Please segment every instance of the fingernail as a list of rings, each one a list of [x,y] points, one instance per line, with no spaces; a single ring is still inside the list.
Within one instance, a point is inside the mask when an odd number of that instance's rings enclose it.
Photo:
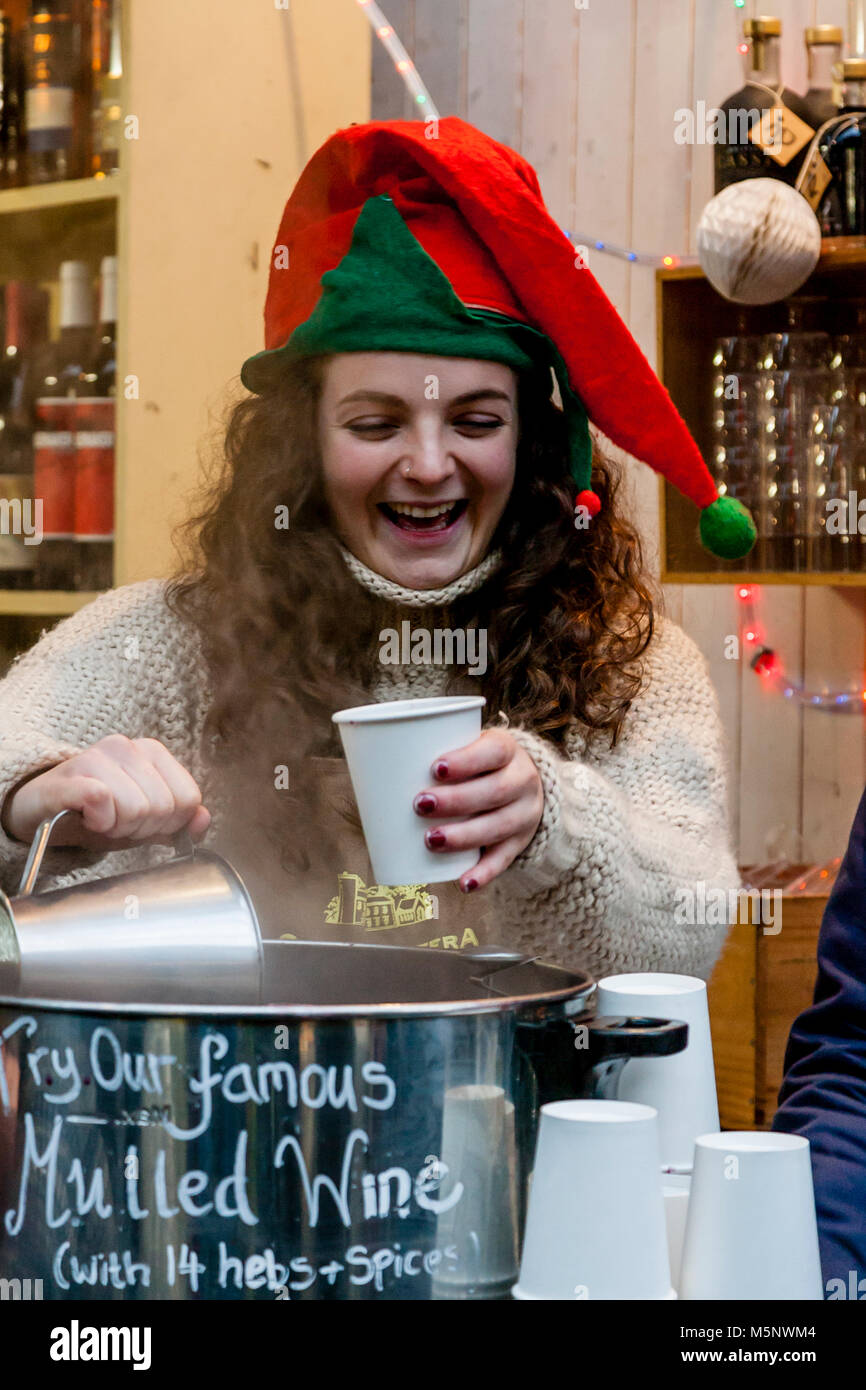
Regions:
[[[429,815],[435,811],[437,803],[436,799],[432,794],[425,793],[417,796],[414,802],[414,808],[417,813],[421,815]]]
[[[425,836],[425,840],[429,848],[434,849],[443,847],[447,839],[442,829],[437,828],[427,832]]]
[[[440,759],[434,766],[433,771],[437,779],[444,780],[448,774],[448,765],[446,761]]]
[[[462,891],[466,893],[472,892],[478,888],[477,880],[470,878],[461,884]]]

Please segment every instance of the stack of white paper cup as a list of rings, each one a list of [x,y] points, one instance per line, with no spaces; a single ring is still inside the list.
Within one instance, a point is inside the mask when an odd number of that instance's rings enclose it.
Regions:
[[[719,1131],[719,1119],[706,984],[699,978],[665,973],[641,973],[606,977],[599,982],[596,999],[598,1015],[641,1015],[683,1020],[690,1030],[686,1050],[666,1057],[632,1058],[625,1064],[619,1084],[618,1098],[652,1106],[658,1110],[662,1167],[691,1170],[696,1135]]]
[[[805,1138],[781,1133],[734,1131],[697,1138],[679,1287],[680,1297],[689,1300],[816,1300],[824,1298],[809,1147]]]
[[[690,1174],[662,1173],[662,1186],[672,1284],[678,1292],[680,1287],[682,1255],[692,1179]]]
[[[376,882],[383,885],[422,884],[455,880],[478,863],[481,851],[435,852],[426,848],[425,831],[433,825],[455,824],[467,818],[422,818],[414,811],[414,800],[421,791],[434,785],[433,764],[445,754],[470,744],[480,736],[484,697],[454,696],[393,701],[341,710],[331,717],[338,726]]]
[[[519,1282],[512,1294],[519,1299],[562,1300],[586,1299],[657,1300],[673,1297],[659,1168],[657,1115],[649,1106],[602,1100],[576,1100],[550,1103],[542,1107],[534,1171],[530,1194]]]

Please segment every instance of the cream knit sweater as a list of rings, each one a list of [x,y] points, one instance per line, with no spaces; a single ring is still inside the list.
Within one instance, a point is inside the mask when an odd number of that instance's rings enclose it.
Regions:
[[[673,624],[661,619],[645,657],[646,686],[627,716],[619,742],[612,752],[603,741],[585,754],[576,728],[564,757],[542,738],[518,728],[511,731],[536,762],[545,789],[542,821],[531,844],[505,874],[481,892],[494,894],[502,943],[600,975],[630,971],[671,971],[707,977],[721,949],[727,927],[687,923],[680,907],[703,881],[706,889],[737,887],[739,880],[728,837],[724,749],[715,696],[696,646]],[[149,580],[111,591],[53,629],[15,663],[0,685],[0,803],[18,781],[71,755],[111,733],[159,739],[201,784],[205,781],[200,739],[209,698],[207,675],[195,635],[165,606],[163,581]],[[495,553],[445,590],[412,591],[386,581],[344,551],[344,559],[359,584],[394,603],[394,628],[407,616],[417,623],[447,626],[446,606],[458,596],[476,590],[500,561]],[[41,887],[56,887],[155,863],[173,853],[167,848],[151,846],[103,854],[62,848],[47,853]],[[445,667],[385,666],[370,695],[373,701],[441,693],[448,677]],[[27,850],[0,832],[0,886],[14,895]],[[228,789],[215,787],[206,798],[216,836],[226,812]]]

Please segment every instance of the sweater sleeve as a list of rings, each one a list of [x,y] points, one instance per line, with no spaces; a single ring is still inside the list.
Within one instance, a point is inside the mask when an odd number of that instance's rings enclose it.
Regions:
[[[520,728],[510,730],[536,763],[545,789],[542,819],[532,842],[495,884],[499,909],[513,943],[531,951],[535,939],[551,943],[558,962],[586,968],[597,976],[634,971],[668,971],[707,978],[722,948],[740,882],[729,835],[724,744],[716,697],[702,657],[694,643],[675,625],[661,619],[645,656],[645,686],[628,713],[615,749],[600,744],[581,754],[576,730],[564,756],[543,738]]]
[[[185,695],[178,673],[191,668],[186,632],[165,607],[163,582],[150,580],[110,591],[52,629],[28,652],[15,660],[0,686],[0,805],[18,782],[69,757],[110,734],[157,738],[173,751],[189,747],[194,705]],[[62,848],[47,851],[39,884],[47,888],[76,881],[104,859],[109,874],[163,858],[146,848],[108,853]],[[28,847],[8,837],[0,826],[0,884],[9,894],[16,892]]]

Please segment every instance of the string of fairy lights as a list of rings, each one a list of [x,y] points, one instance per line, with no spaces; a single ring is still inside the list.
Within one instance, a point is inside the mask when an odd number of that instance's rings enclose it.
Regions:
[[[866,714],[866,689],[812,691],[785,673],[777,652],[762,640],[755,609],[756,588],[751,584],[738,586],[737,594],[742,606],[742,635],[752,668],[764,682],[777,688],[783,697],[802,706],[834,713]],[[366,15],[376,36],[386,50],[418,111],[419,119],[434,121],[441,117],[413,61],[380,6],[373,0],[356,0],[356,4]],[[562,229],[581,257],[589,248],[634,263],[660,268],[673,268],[681,263],[682,257],[670,254],[660,256],[639,251]],[[734,8],[742,11],[747,0],[734,0]]]
[[[765,640],[756,609],[756,603],[759,592],[753,584],[740,584],[736,590],[741,606],[741,627],[742,643],[749,656],[751,667],[764,682],[773,687],[787,700],[805,707],[834,713],[863,715],[866,711],[866,688],[856,687],[843,690],[810,690],[785,671],[778,653]]]

